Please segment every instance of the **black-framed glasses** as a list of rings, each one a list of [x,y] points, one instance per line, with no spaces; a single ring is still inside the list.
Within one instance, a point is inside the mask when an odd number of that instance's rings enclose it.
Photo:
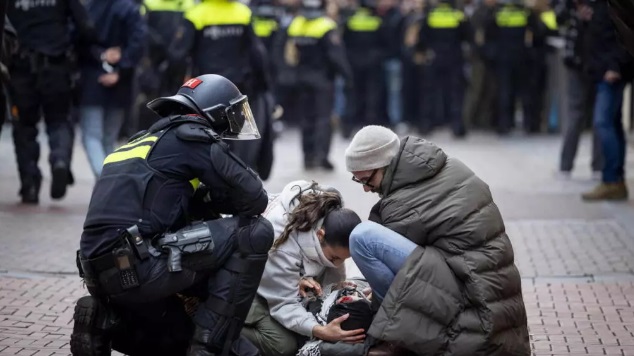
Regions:
[[[369,183],[374,177],[378,170],[379,169],[376,169],[372,171],[371,175],[367,178],[363,180],[361,180],[357,178],[353,175],[352,178],[353,181],[361,184],[365,186],[367,186],[371,189],[375,189],[376,187],[373,185]]]

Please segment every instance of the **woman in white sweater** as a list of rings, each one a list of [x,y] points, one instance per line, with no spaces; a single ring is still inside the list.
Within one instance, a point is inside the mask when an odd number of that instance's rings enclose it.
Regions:
[[[280,355],[285,356],[295,355],[302,342],[312,337],[332,342],[341,341],[353,342],[363,340],[363,329],[347,331],[341,330],[340,323],[346,319],[345,315],[326,325],[318,323],[313,314],[307,311],[300,301],[300,283],[302,288],[313,288],[317,293],[321,293],[321,285],[340,282],[345,279],[345,269],[344,262],[350,255],[348,242],[350,233],[361,221],[358,215],[351,210],[342,207],[342,198],[336,190],[322,188],[313,182],[297,181],[288,184],[279,195],[273,197],[263,216],[271,222],[274,228],[276,240],[271,251],[254,301],[244,326],[242,333],[259,348],[264,356]]]

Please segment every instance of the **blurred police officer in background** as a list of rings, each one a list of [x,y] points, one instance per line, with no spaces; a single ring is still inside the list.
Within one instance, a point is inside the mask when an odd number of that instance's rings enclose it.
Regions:
[[[305,169],[323,168],[327,170],[334,170],[333,166],[329,159],[329,155],[332,135],[332,126],[331,117],[334,105],[334,83],[336,74],[343,77],[346,87],[352,87],[352,75],[340,35],[337,30],[337,23],[325,15],[326,5],[324,0],[303,0],[299,15],[293,20],[282,38],[284,49],[284,60],[286,64],[294,68],[294,74],[296,82],[297,96],[302,133],[302,144]]]
[[[155,114],[146,108],[145,104],[149,98],[168,95],[181,85],[186,74],[187,67],[186,63],[169,63],[168,53],[172,38],[181,25],[185,11],[189,9],[195,5],[195,0],[143,0],[142,8],[147,26],[146,47],[146,53],[140,64],[138,79],[139,94],[135,109],[138,115],[138,129],[148,129],[156,120]]]
[[[471,30],[463,12],[457,9],[453,0],[441,0],[427,9],[422,23],[418,46],[419,50],[424,53],[425,62],[423,83],[424,99],[421,128],[422,133],[428,133],[436,125],[450,124],[455,137],[465,137],[466,131],[463,116],[463,110],[465,79],[464,74],[463,44],[469,43],[471,36]]]
[[[385,97],[383,69],[383,64],[389,53],[389,35],[383,25],[383,19],[378,15],[375,0],[361,0],[360,5],[353,15],[349,18],[344,27],[343,39],[353,73],[354,83],[354,88],[349,96],[347,101],[348,111],[343,127],[344,137],[348,137],[354,129],[367,125],[373,125],[377,124],[390,125],[385,108]]]
[[[38,132],[37,125],[42,114],[46,123],[50,149],[49,160],[52,178],[50,194],[52,199],[60,199],[64,197],[68,186],[73,181],[70,169],[71,154],[73,146],[73,126],[70,119],[71,97],[71,63],[69,58],[74,39],[84,42],[95,41],[96,37],[85,10],[79,0],[16,0],[9,2],[7,14],[18,34],[20,49],[13,60],[10,68],[11,82],[11,95],[17,110],[17,119],[14,125],[13,135],[21,184],[20,194],[24,203],[37,204],[42,177],[38,164],[40,149],[37,139]],[[69,19],[76,29],[76,37],[71,37]]]

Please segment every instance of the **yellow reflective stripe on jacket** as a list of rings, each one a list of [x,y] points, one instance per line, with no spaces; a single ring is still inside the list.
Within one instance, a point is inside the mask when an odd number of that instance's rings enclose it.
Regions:
[[[347,28],[352,31],[359,32],[370,32],[377,31],[383,21],[380,17],[372,15],[368,9],[362,8],[357,10],[353,16],[348,20],[347,24]]]
[[[528,20],[528,15],[526,11],[522,9],[514,8],[502,8],[496,15],[496,22],[499,27],[510,27],[508,28],[526,27]]]
[[[157,141],[158,137],[156,136],[149,136],[151,137],[140,138],[132,142],[119,147],[117,150],[119,150],[133,147],[141,143],[148,142],[153,142]]]
[[[103,165],[111,163],[119,162],[131,159],[138,158],[145,159],[152,147],[151,145],[143,145],[138,147],[123,151],[116,151],[105,158]]]
[[[195,4],[194,0],[144,0],[143,4],[144,4],[148,11],[165,11],[184,12],[189,9],[193,7]]]
[[[264,18],[254,17],[253,22],[253,27],[255,34],[259,37],[270,37],[272,33],[278,29],[278,24],[275,20],[271,19]]]
[[[220,25],[248,25],[251,21],[252,12],[249,7],[239,2],[232,2],[224,0],[217,0],[215,1],[208,1],[201,3],[186,11],[185,18],[194,25],[195,29],[199,31],[209,26]]]
[[[557,30],[558,26],[555,12],[553,10],[549,10],[549,11],[542,12],[540,16],[541,21],[551,30]]]
[[[129,143],[119,147],[111,154],[107,156],[103,163],[103,165],[110,163],[120,162],[126,160],[136,158],[140,158],[145,159],[148,153],[158,139],[158,136],[141,136],[141,137]]]
[[[455,10],[448,6],[439,6],[431,11],[428,16],[428,24],[430,28],[457,28],[464,19],[464,15],[461,11]]]
[[[322,38],[327,33],[337,27],[336,23],[332,19],[325,17],[318,18],[309,20],[301,16],[297,16],[291,23],[288,29],[288,33],[290,37],[299,37]]]
[[[200,184],[200,180],[197,178],[190,180],[189,182],[192,186],[195,192],[196,189],[197,190]]]

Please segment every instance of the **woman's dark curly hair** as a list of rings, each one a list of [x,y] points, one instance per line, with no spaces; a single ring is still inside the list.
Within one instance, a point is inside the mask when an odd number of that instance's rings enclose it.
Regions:
[[[310,231],[320,219],[324,218],[323,227],[325,231],[324,239],[326,244],[333,246],[349,247],[349,237],[351,232],[361,221],[358,215],[351,210],[343,208],[343,203],[340,194],[336,192],[318,190],[316,181],[313,184],[305,190],[301,190],[294,199],[298,199],[298,204],[289,214],[288,222],[284,230],[278,239],[273,243],[273,248],[277,248],[288,240],[291,233],[296,231],[303,232]],[[306,190],[314,191],[310,193],[305,193]]]

